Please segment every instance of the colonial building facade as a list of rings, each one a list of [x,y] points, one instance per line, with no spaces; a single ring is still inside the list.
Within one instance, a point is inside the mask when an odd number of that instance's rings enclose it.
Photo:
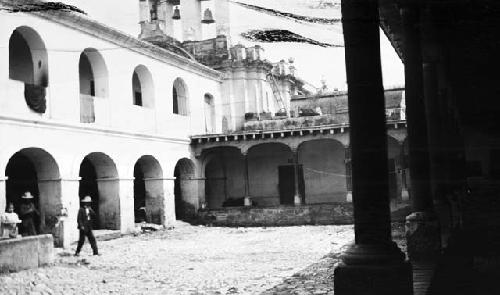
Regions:
[[[0,40],[1,61],[0,65],[0,169],[1,173],[0,208],[11,202],[18,206],[23,191],[31,191],[41,215],[41,228],[43,232],[52,233],[58,245],[67,245],[77,238],[76,215],[80,197],[90,194],[99,217],[97,228],[102,229],[118,230],[124,234],[134,229],[134,209],[145,207],[148,221],[169,225],[175,220],[174,199],[175,183],[174,172],[188,173],[186,163],[190,157],[189,134],[206,133],[205,106],[207,100],[220,101],[222,74],[197,62],[187,54],[177,54],[131,37],[92,20],[80,13],[68,10],[44,10],[28,13],[10,11],[20,8],[14,1],[2,1]],[[216,107],[212,112],[214,117],[221,116]]]
[[[346,94],[341,92],[319,95],[310,94],[297,74],[292,60],[272,63],[264,59],[261,46],[232,45],[226,33],[228,29],[227,1],[139,1],[141,34],[135,38],[93,20],[71,7],[52,9],[32,9],[45,4],[37,1],[1,1],[0,49],[2,58],[0,69],[0,209],[12,202],[17,209],[24,191],[30,191],[41,214],[41,232],[53,234],[57,246],[67,246],[77,238],[76,215],[81,197],[91,195],[98,218],[95,228],[127,233],[135,229],[135,221],[143,220],[169,226],[177,219],[197,217],[200,209],[218,209],[227,206],[270,208],[293,207],[339,204],[352,218],[349,127]],[[409,180],[405,157],[406,122],[399,114],[387,116],[391,189],[391,200],[396,204],[408,199]],[[401,114],[403,88],[386,91],[388,112]],[[312,106],[320,108],[321,114],[304,115]],[[324,215],[330,216],[333,209],[329,206]]]

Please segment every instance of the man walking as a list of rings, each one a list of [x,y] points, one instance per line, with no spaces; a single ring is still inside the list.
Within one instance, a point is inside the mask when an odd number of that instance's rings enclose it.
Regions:
[[[86,196],[81,200],[82,206],[79,210],[77,218],[79,233],[79,239],[76,251],[74,255],[78,257],[85,240],[85,236],[87,237],[91,246],[93,251],[93,255],[99,255],[97,246],[95,238],[92,231],[93,227],[93,222],[96,217],[95,213],[90,207],[91,201],[92,201],[90,196]]]

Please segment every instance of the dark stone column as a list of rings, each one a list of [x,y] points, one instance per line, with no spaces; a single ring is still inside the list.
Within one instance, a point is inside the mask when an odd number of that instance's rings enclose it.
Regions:
[[[248,156],[247,154],[243,154],[244,158],[245,165],[244,169],[245,179],[245,191],[244,202],[244,206],[251,206],[251,199],[249,189],[249,181],[248,162]]]
[[[404,39],[405,79],[407,114],[407,126],[409,150],[409,164],[411,180],[411,190],[410,195],[413,207],[413,213],[406,218],[406,226],[407,249],[410,259],[421,259],[435,256],[440,250],[439,226],[433,208],[433,201],[430,182],[431,176],[429,153],[428,128],[433,126],[428,125],[429,115],[426,111],[424,96],[423,70],[420,25],[420,10],[419,3],[414,0],[407,0],[401,2],[401,14],[403,23]],[[425,87],[430,88],[431,83]]]
[[[297,149],[292,151],[293,156],[294,176],[294,205],[301,205],[302,201],[301,194],[300,196],[299,181],[299,168],[298,157],[298,153]]]
[[[411,265],[405,261],[405,256],[391,239],[388,174],[387,142],[385,120],[385,108],[380,59],[378,0],[342,0],[342,8],[349,110],[353,196],[355,235],[355,244],[349,247],[342,258],[342,263],[335,270],[335,295],[382,294],[412,294],[412,276]]]

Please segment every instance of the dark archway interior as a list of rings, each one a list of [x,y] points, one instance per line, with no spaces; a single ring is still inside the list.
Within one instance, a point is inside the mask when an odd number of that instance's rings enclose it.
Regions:
[[[140,164],[137,162],[134,167],[134,211],[135,223],[139,222],[146,221],[146,209],[145,211],[146,203],[146,185],[144,180],[145,176]]]
[[[6,168],[6,176],[9,178],[6,182],[6,195],[7,205],[12,202],[14,204],[15,212],[19,214],[20,205],[22,200],[21,197],[27,190],[34,196],[34,203],[37,209],[40,210],[39,203],[39,193],[37,173],[34,165],[30,159],[18,152],[12,156]]]
[[[95,86],[95,82],[93,70],[90,62],[86,54],[82,53],[80,56],[79,66],[80,88],[80,93],[85,95],[96,96]]]
[[[133,94],[134,102],[133,100],[134,105],[141,106],[143,105],[143,96],[142,85],[138,75],[136,71],[134,71],[132,79]]]
[[[97,180],[97,176],[95,168],[91,161],[86,157],[82,162],[80,166],[80,170],[79,175],[81,177],[79,187],[79,198],[81,199],[85,196],[89,195],[92,199],[91,208],[96,212],[96,218],[94,224],[94,229],[101,229],[101,226],[99,216],[99,193]]]
[[[184,158],[184,159],[179,160],[175,167],[174,172],[174,178],[175,176],[174,185],[175,211],[177,220],[184,220],[186,221],[193,218],[196,214],[196,209],[194,205],[195,200],[197,200],[196,195],[197,194],[196,189],[197,188],[192,177],[194,174],[194,166],[192,162],[188,159]]]
[[[173,113],[175,114],[179,114],[178,97],[177,91],[175,85],[173,88]]]
[[[16,30],[11,36],[9,44],[9,75],[10,79],[17,80],[30,84],[34,84],[34,71],[33,60],[29,45],[21,34]]]
[[[222,157],[215,157],[209,161],[205,168],[205,175],[206,179],[205,184],[205,192],[207,207],[212,209],[215,208],[219,208],[223,207],[223,203],[227,200],[227,184],[226,171]]]

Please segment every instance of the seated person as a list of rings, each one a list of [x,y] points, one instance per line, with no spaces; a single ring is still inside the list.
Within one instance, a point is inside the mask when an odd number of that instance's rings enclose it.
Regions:
[[[1,215],[0,222],[1,220],[2,227],[2,231],[0,237],[1,238],[16,238],[18,234],[17,225],[19,223],[21,223],[21,221],[18,217],[18,216],[14,211],[14,205],[10,202],[5,213]]]

